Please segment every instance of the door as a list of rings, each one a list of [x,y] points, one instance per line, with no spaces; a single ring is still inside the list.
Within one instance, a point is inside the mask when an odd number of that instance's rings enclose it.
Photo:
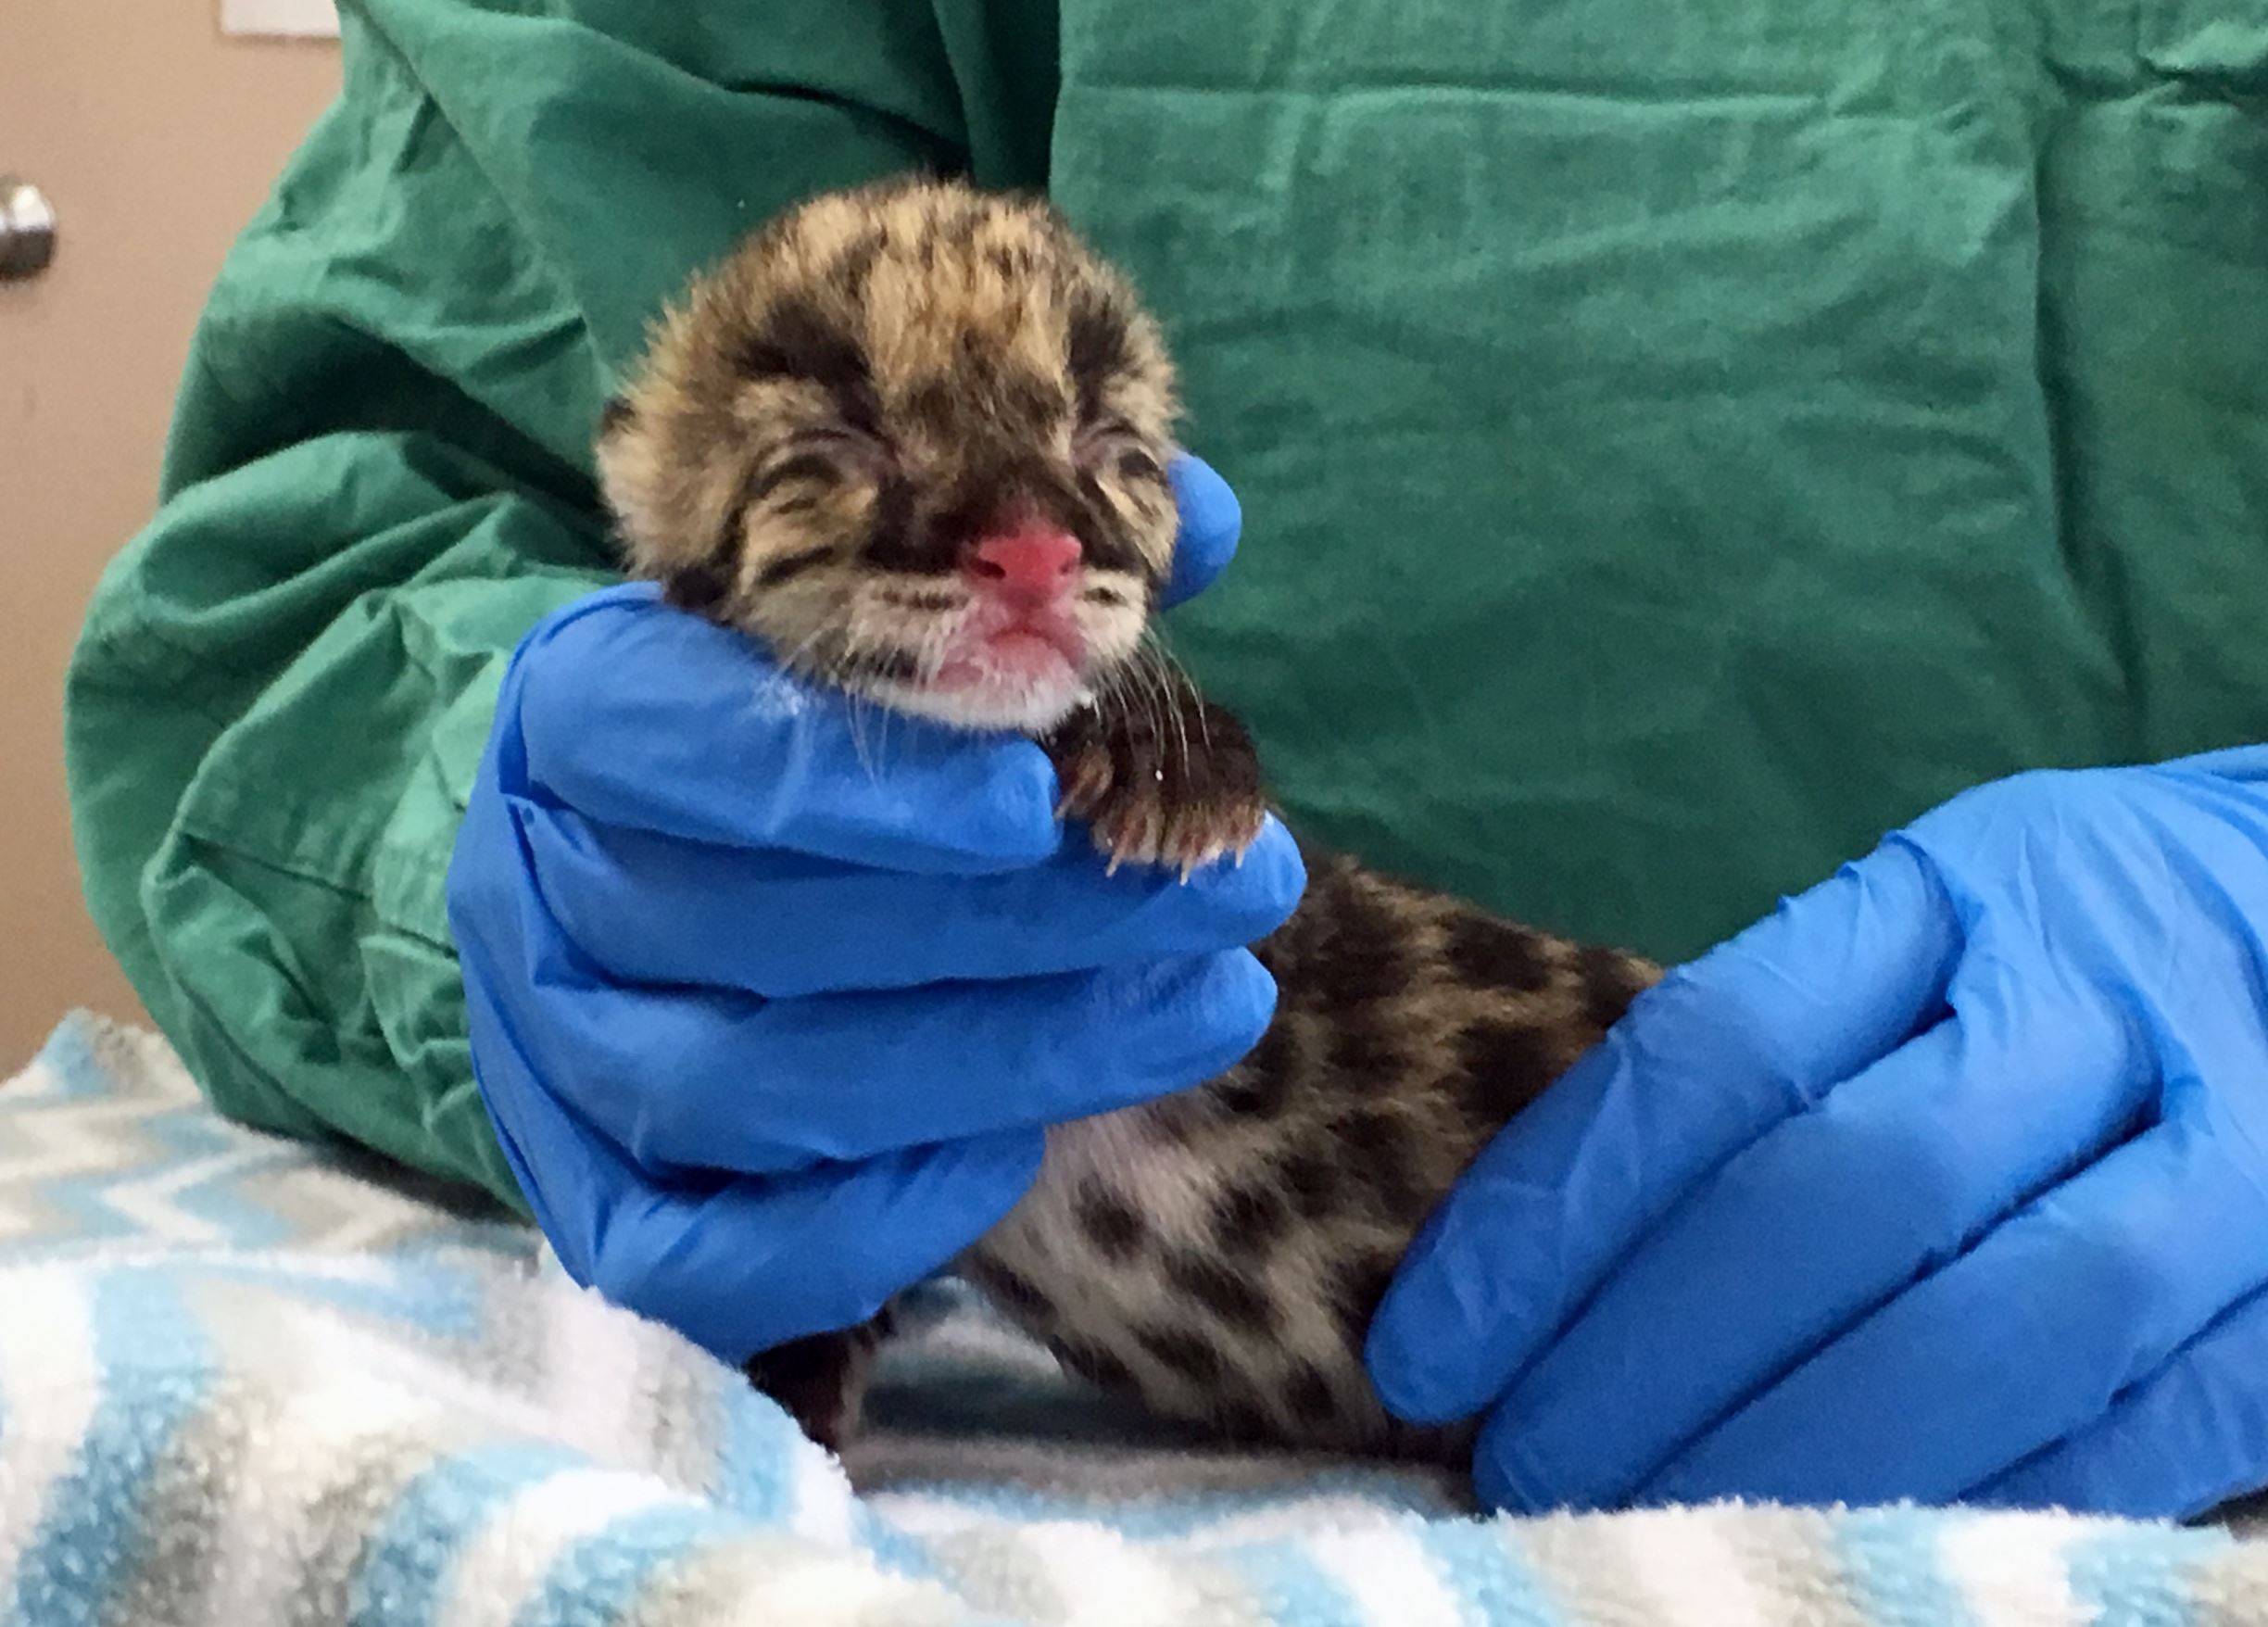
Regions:
[[[139,1019],[139,1007],[84,914],[70,844],[62,771],[60,701],[65,662],[89,591],[105,562],[148,518],[170,407],[197,309],[227,247],[338,82],[335,41],[223,36],[213,0],[0,0],[0,170],[35,184],[57,220],[54,259],[36,277],[0,281],[0,1078],[6,1078],[73,1006]]]

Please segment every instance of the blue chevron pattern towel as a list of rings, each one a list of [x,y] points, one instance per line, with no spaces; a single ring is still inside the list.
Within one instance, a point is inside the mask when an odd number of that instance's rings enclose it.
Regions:
[[[1039,1353],[946,1289],[885,1372],[867,1442],[841,1463],[802,1440],[778,1410],[670,1333],[600,1305],[561,1278],[523,1230],[331,1157],[217,1121],[166,1048],[146,1035],[74,1017],[0,1094],[0,1621],[30,1627],[506,1624],[972,1623],[1600,1627],[1871,1627],[2268,1626],[2268,1545],[2229,1532],[2029,1516],[1725,1507],[1532,1522],[1471,1518],[1451,1486],[1357,1467],[1205,1451],[1090,1400]]]

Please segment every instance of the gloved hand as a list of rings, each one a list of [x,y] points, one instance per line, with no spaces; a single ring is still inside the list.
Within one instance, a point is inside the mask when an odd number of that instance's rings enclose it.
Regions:
[[[2189,1516],[2268,1478],[2268,747],[2148,767],[2026,775],[1966,792],[1640,999],[1624,1023],[1488,1149],[1427,1227],[1372,1325],[1367,1359],[1389,1407],[1415,1420],[1487,1415],[1475,1468],[1485,1498],[1515,1511],[1716,1499],[1972,1501],[2154,1516]]]
[[[1055,774],[1038,746],[889,718],[785,677],[748,641],[630,586],[582,599],[535,628],[511,661],[449,874],[449,914],[462,962],[477,1080],[515,1176],[569,1274],[735,1363],[789,1338],[854,1324],[957,1254],[1016,1203],[1038,1171],[1045,1126],[1190,1087],[1224,1069],[1260,1038],[1274,1008],[1274,984],[1242,946],[1274,929],[1294,907],[1305,877],[1289,834],[1272,824],[1242,864],[1210,866],[1187,885],[1161,869],[1108,874],[1085,835],[1057,825]],[[1238,508],[1216,473],[1189,459],[1172,471],[1184,521],[1171,599],[1205,586],[1234,551]]]

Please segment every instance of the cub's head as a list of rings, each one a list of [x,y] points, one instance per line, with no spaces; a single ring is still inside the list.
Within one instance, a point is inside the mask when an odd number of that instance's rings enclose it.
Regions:
[[[903,711],[973,727],[1040,732],[1111,682],[1133,659],[1171,562],[1178,512],[1166,473],[1176,417],[1173,372],[1157,331],[1125,280],[1089,251],[1046,205],[946,183],[913,182],[823,195],[762,229],[662,318],[640,367],[605,413],[598,448],[600,474],[636,574],[659,580],[673,601],[755,636],[789,669]]]

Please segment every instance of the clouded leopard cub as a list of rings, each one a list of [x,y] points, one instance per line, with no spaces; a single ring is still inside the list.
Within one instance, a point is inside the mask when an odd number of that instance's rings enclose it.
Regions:
[[[1031,735],[1057,765],[1065,809],[1115,861],[1190,867],[1244,849],[1264,819],[1260,769],[1245,730],[1142,644],[1173,551],[1178,514],[1166,473],[1177,414],[1173,374],[1158,332],[1128,286],[1043,204],[913,180],[817,198],[758,232],[670,312],[599,433],[600,473],[636,573],[660,581],[677,605],[748,632],[805,679],[932,720]],[[1405,1430],[1381,1410],[1360,1363],[1365,1326],[1421,1218],[1487,1139],[1600,1036],[1657,972],[1640,959],[1560,941],[1336,858],[1309,853],[1310,886],[1293,919],[1254,950],[1279,985],[1279,1015],[1258,1048],[1225,1076],[1186,1094],[1059,1127],[1034,1190],[962,1263],[966,1273],[1088,1379],[1235,1435],[1336,1450],[1454,1454],[1456,1432]],[[798,1341],[752,1362],[751,1376],[830,1445],[853,1426],[874,1328]]]

